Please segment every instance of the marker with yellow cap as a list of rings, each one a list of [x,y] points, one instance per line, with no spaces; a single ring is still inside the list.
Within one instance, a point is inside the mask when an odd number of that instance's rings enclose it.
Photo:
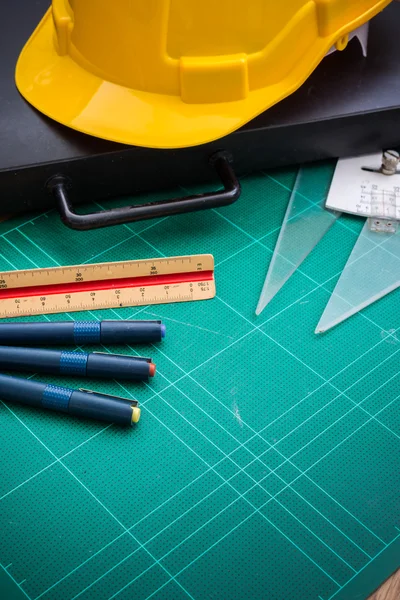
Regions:
[[[14,402],[38,408],[42,408],[66,413],[78,417],[107,422],[122,426],[131,426],[140,420],[140,409],[136,400],[131,400],[80,389],[76,390],[47,384],[37,381],[3,375],[0,375],[0,399],[9,402]]]

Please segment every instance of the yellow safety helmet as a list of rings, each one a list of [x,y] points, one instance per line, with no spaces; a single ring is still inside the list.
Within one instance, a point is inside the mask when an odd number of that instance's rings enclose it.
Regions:
[[[58,122],[85,133],[123,143],[156,148],[173,148],[197,145],[217,139],[235,130],[300,87],[333,45],[340,49],[346,48],[349,33],[370,19],[392,1],[385,0],[52,0],[52,5],[22,51],[16,70],[16,83],[21,94],[35,107]]]

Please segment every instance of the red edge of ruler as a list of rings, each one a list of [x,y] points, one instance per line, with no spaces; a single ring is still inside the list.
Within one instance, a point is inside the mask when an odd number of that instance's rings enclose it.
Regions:
[[[141,277],[125,278],[83,282],[74,282],[63,284],[54,284],[39,286],[33,286],[21,288],[16,288],[0,289],[0,300],[24,297],[41,296],[59,294],[66,294],[76,292],[94,291],[126,288],[191,282],[209,281],[214,279],[214,271],[200,271],[196,272],[158,275]]]

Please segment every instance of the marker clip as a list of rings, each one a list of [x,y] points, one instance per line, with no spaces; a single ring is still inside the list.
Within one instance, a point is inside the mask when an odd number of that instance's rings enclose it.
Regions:
[[[101,355],[114,356],[122,357],[127,358],[132,358],[139,361],[150,363],[153,363],[152,358],[135,356],[136,355],[131,355],[115,353],[103,352],[93,352],[93,354]]]
[[[133,406],[138,406],[139,402],[137,400],[113,395],[114,394],[109,394],[97,392],[96,391],[90,390],[83,388],[79,388],[79,390],[78,391],[94,395],[97,395],[109,398],[125,401]]]

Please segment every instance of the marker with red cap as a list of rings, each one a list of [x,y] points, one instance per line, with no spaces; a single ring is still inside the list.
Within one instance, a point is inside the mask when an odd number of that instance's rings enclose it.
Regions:
[[[48,373],[69,376],[73,376],[128,380],[135,381],[148,381],[150,377],[154,377],[157,368],[150,358],[144,358],[126,355],[98,353],[70,352],[32,348],[24,348],[8,346],[0,346],[0,370],[21,371],[33,371],[39,373]]]

